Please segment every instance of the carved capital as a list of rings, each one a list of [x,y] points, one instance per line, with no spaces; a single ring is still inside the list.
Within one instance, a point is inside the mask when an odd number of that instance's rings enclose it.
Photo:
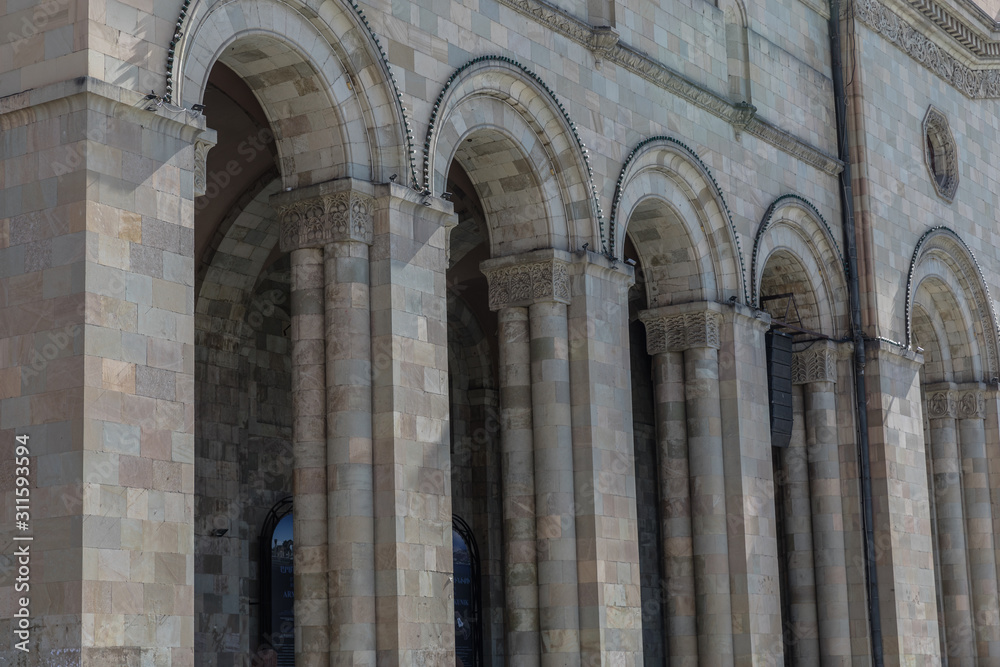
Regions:
[[[957,409],[957,417],[961,419],[981,419],[985,417],[985,401],[984,392],[978,389],[959,391],[956,403]]]
[[[955,418],[957,411],[957,392],[950,390],[939,390],[928,393],[926,400],[926,405],[928,418],[932,419],[945,418]]]
[[[211,148],[215,146],[215,142],[202,139],[197,139],[194,144],[194,195],[197,197],[206,195],[207,190],[207,155]]]
[[[838,353],[836,349],[830,346],[820,345],[793,354],[792,361],[792,384],[803,384],[817,382],[837,382],[837,363]]]
[[[501,266],[493,268],[484,267],[483,271],[487,279],[489,287],[489,307],[493,310],[514,306],[527,306],[537,302],[554,301],[568,304],[570,300],[570,292],[567,262],[553,258],[548,260]]]
[[[328,243],[342,241],[357,241],[371,245],[373,238],[373,215],[375,208],[375,199],[369,195],[351,190],[320,195],[279,205],[278,214],[280,225],[280,249],[286,252],[302,248],[321,247]]]
[[[646,327],[647,337],[647,351],[651,355],[667,352],[681,352],[689,349],[710,347],[716,349],[721,348],[720,337],[722,314],[712,311],[704,311],[665,316],[647,310],[639,315]]]

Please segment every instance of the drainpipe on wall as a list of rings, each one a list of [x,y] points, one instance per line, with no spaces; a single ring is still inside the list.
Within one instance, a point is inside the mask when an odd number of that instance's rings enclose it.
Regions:
[[[840,0],[830,0],[829,28],[838,148],[838,156],[844,166],[840,176],[840,190],[844,238],[847,251],[847,269],[851,307],[851,326],[854,346],[856,407],[858,435],[858,452],[861,480],[863,529],[868,607],[872,659],[874,667],[883,667],[883,651],[873,523],[873,510],[865,374],[866,360],[865,339],[862,326],[856,238],[851,177],[851,162],[840,34]]]

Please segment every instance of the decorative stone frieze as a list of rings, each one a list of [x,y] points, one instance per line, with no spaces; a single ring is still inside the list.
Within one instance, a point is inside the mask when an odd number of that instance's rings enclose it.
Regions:
[[[817,382],[837,382],[837,364],[838,352],[832,345],[818,345],[793,354],[792,363],[792,384],[803,384]]]
[[[955,57],[924,34],[924,29],[916,27],[878,0],[861,0],[851,6],[857,17],[879,34],[971,99],[987,99],[1000,97],[1000,70],[994,68],[984,69],[973,69]],[[952,14],[939,5],[926,1],[919,3],[914,3],[921,13],[938,19],[945,18],[948,27],[937,24],[954,37],[969,35],[973,32]],[[967,43],[973,52],[976,50],[973,43]]]
[[[751,105],[734,104],[707,88],[623,42],[602,27],[592,27],[544,0],[501,0],[504,4],[591,49],[599,60],[615,63],[687,100],[712,114],[733,124],[737,133],[745,131],[769,143],[779,149],[831,175],[837,175],[843,168],[843,164],[836,158],[765,120],[756,116],[756,109]]]
[[[277,205],[280,224],[280,250],[287,252],[297,249],[311,247],[321,247],[328,243],[342,241],[357,241],[371,245],[373,237],[373,215],[375,208],[375,199],[367,194],[351,190],[321,195]]]
[[[668,316],[659,315],[652,311],[645,311],[639,315],[646,327],[647,335],[647,351],[651,355],[667,352],[680,352],[694,348],[708,348],[721,349],[720,334],[722,314],[706,310],[704,311]]]
[[[482,268],[489,285],[489,307],[493,310],[515,306],[527,306],[537,302],[552,301],[568,304],[570,300],[570,291],[567,262],[554,258],[548,260],[501,266],[486,265]]]
[[[928,393],[926,400],[926,404],[928,417],[932,419],[945,418],[955,418],[957,411],[957,392],[950,390],[939,390]]]

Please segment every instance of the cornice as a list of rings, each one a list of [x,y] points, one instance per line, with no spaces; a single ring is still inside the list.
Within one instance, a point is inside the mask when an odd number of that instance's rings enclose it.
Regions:
[[[1000,41],[987,37],[947,7],[933,0],[901,0],[889,6],[878,0],[856,0],[854,4],[855,16],[875,32],[896,46],[968,97],[974,99],[987,99],[1000,98]],[[929,23],[951,38],[950,43],[939,43],[926,35],[924,30],[913,24],[919,21]],[[998,28],[995,22],[990,28],[994,32]],[[911,14],[908,18],[900,13]]]
[[[594,27],[541,0],[500,0],[501,3],[547,26],[593,51],[597,60],[613,63],[657,85],[733,125],[735,133],[746,132],[799,159],[831,175],[838,175],[843,168],[842,163],[834,157],[764,120],[757,117],[755,107],[744,102],[734,103],[657,61],[646,54],[620,42],[616,34],[606,28]]]

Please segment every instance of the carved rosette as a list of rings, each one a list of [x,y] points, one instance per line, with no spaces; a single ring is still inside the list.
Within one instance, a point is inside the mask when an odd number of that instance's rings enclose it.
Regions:
[[[496,268],[485,272],[489,287],[489,307],[493,310],[515,306],[527,306],[537,302],[554,301],[568,304],[570,300],[570,290],[567,263],[555,259],[543,261]]]
[[[983,391],[979,390],[960,391],[956,402],[957,408],[957,417],[961,419],[982,419],[985,415],[985,400]]]
[[[954,418],[957,413],[957,392],[948,390],[933,391],[928,395],[926,401],[928,417],[932,419],[945,418]]]
[[[659,316],[648,312],[640,314],[640,320],[646,325],[647,339],[647,351],[651,355],[667,352],[681,352],[690,349],[707,347],[717,349],[721,347],[720,336],[722,317],[719,313],[711,311],[700,312],[671,316]]]
[[[196,140],[194,146],[194,194],[196,197],[205,195],[207,190],[207,155],[209,151],[214,145],[213,143],[201,140]]]
[[[370,196],[353,191],[329,194],[290,203],[279,207],[278,214],[280,222],[280,248],[286,252],[302,248],[319,247],[331,242],[354,241],[371,244],[373,239],[373,215],[376,201]]]
[[[837,382],[837,360],[838,354],[836,350],[830,347],[816,347],[794,353],[792,359],[792,384],[803,384],[817,382]]]

